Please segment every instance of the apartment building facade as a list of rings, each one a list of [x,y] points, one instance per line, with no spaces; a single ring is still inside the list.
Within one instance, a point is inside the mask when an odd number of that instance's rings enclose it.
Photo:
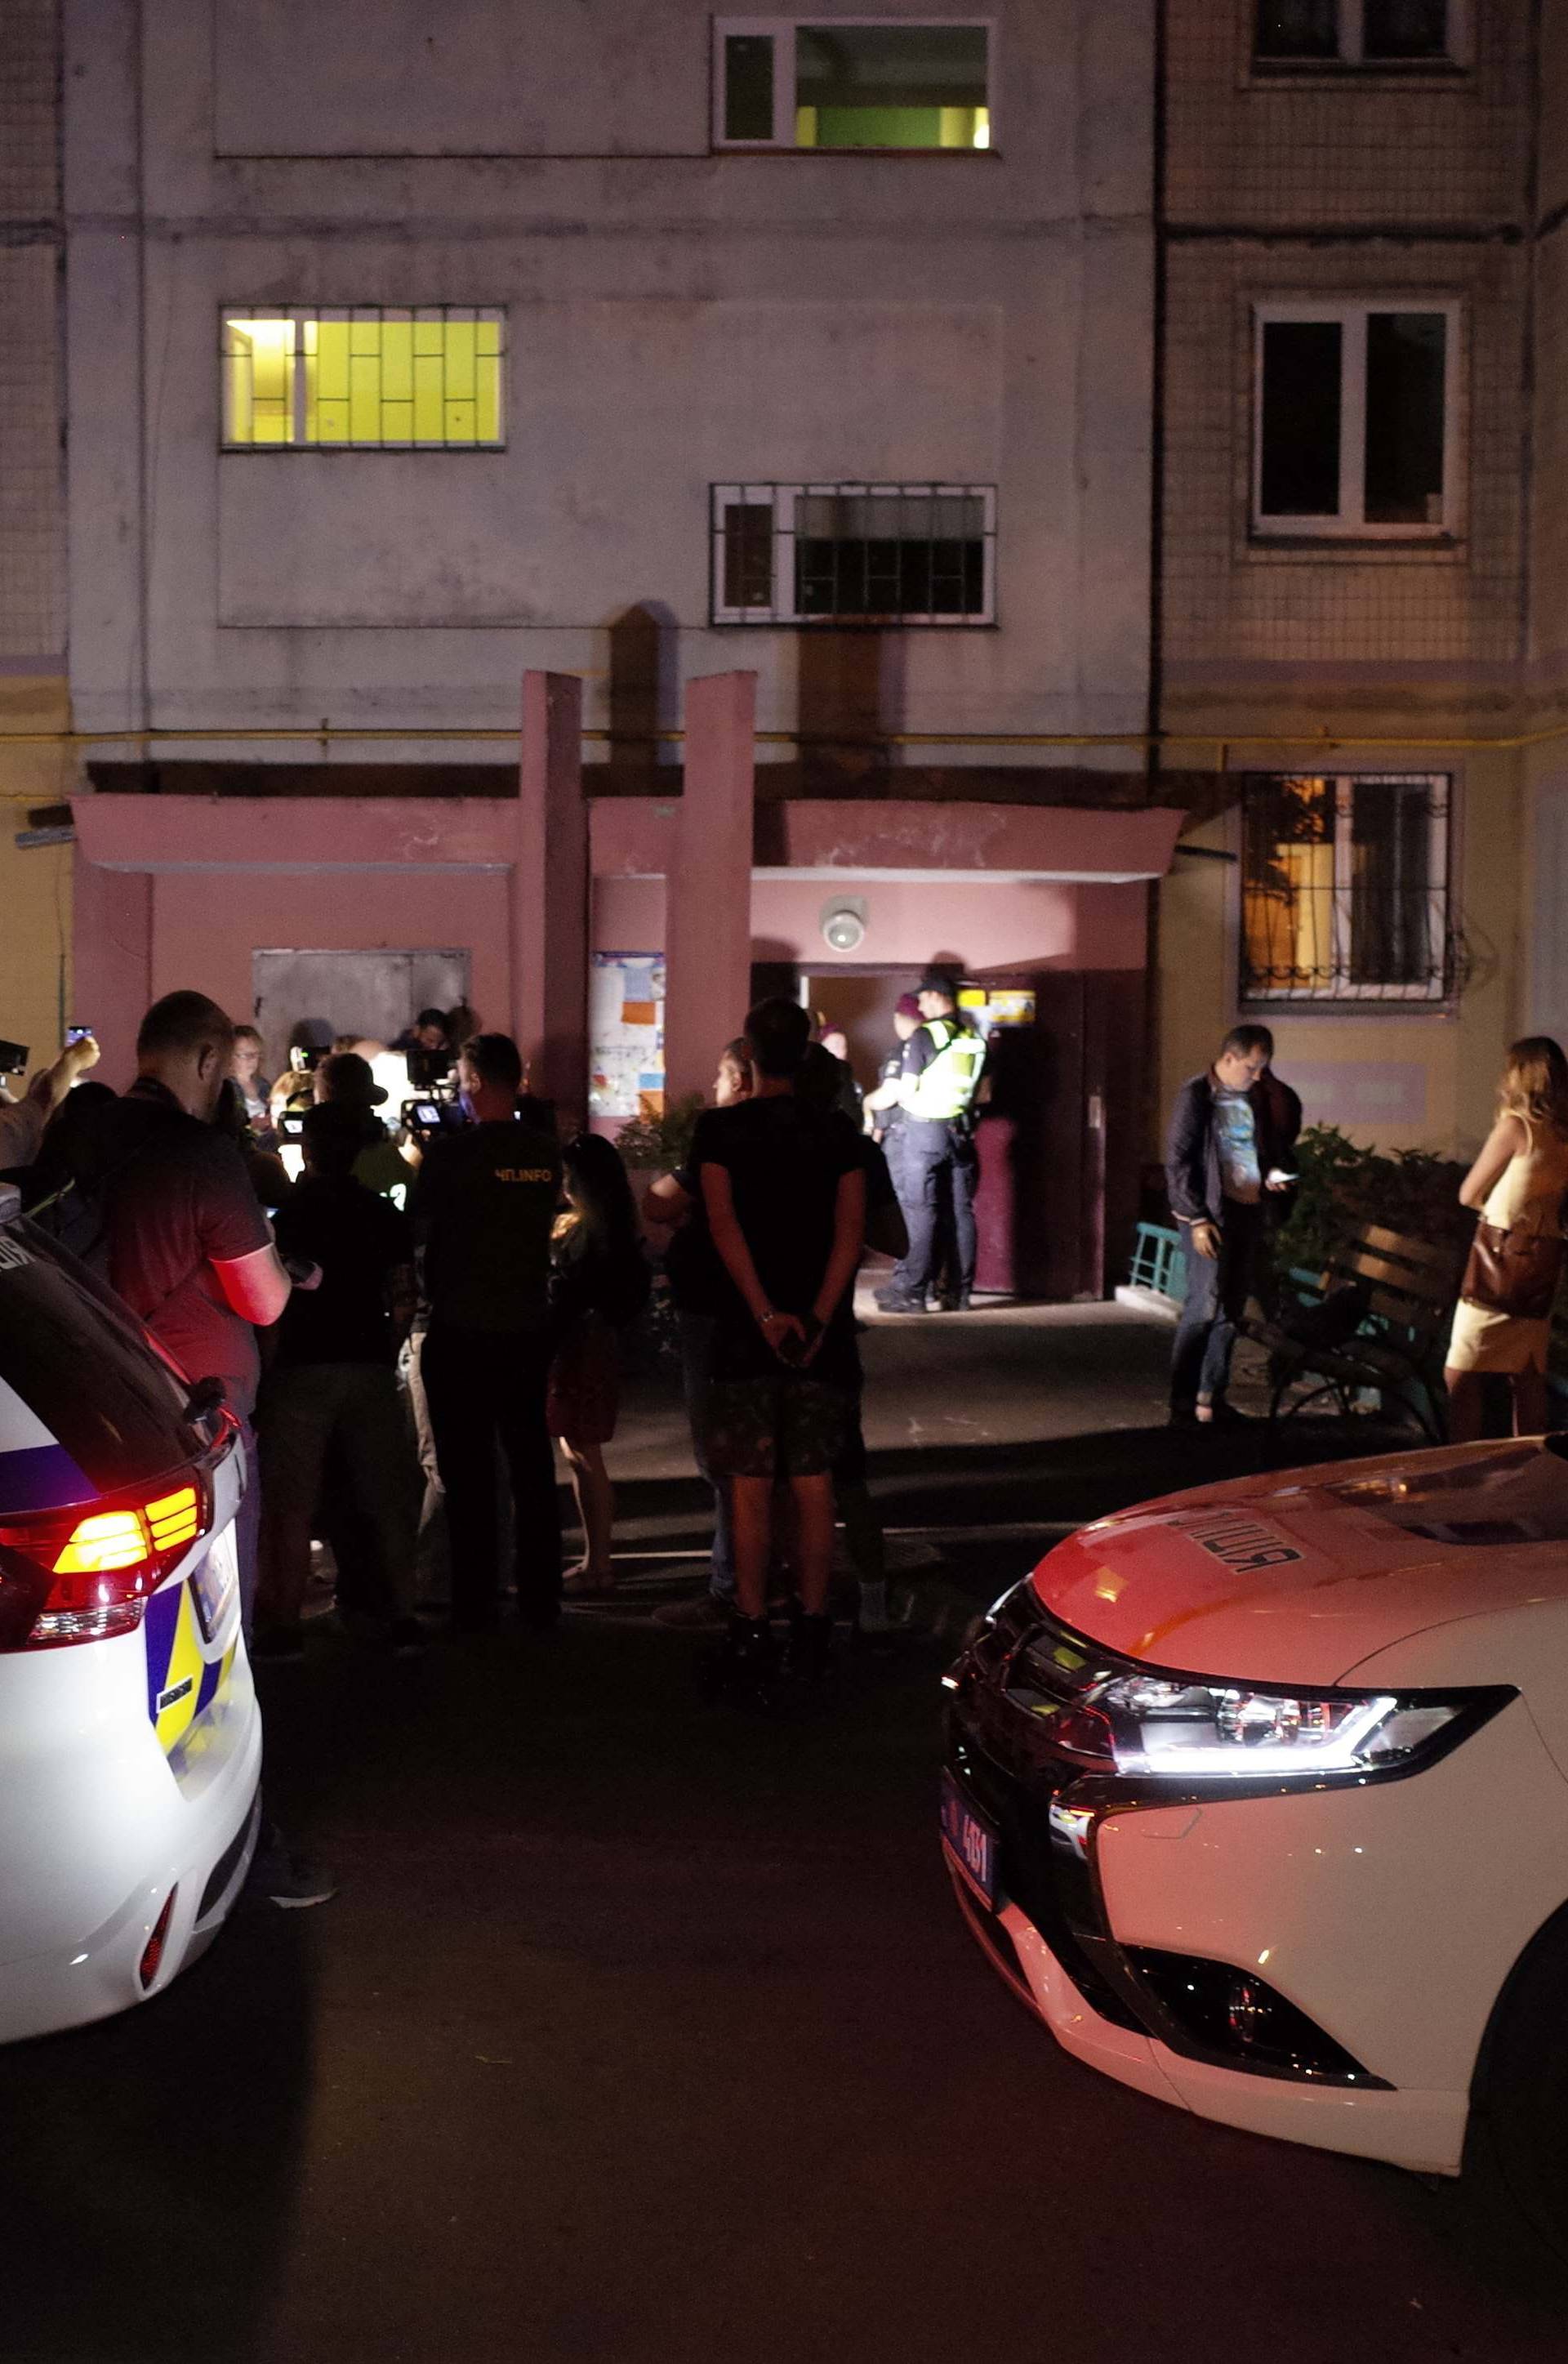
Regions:
[[[1568,1022],[1558,919],[1563,706],[1562,323],[1562,11],[1459,0],[1245,0],[1223,9],[1169,0],[1165,43],[1159,634],[1163,760],[1211,773],[1187,800],[1201,814],[1162,895],[1162,1072],[1166,1097],[1238,1011],[1267,1020],[1312,1115],[1385,1145],[1472,1150],[1485,1129],[1503,1048],[1515,1033]]]
[[[0,1034],[52,1055],[64,1020],[70,951],[72,857],[68,844],[16,845],[17,835],[36,836],[28,817],[56,805],[74,783],[77,767],[60,734],[70,720],[66,673],[66,544],[62,313],[64,230],[60,166],[60,50],[56,0],[12,0],[0,14]]]

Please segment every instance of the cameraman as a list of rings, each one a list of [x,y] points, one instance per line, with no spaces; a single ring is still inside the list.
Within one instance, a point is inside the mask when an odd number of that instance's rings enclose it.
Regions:
[[[47,1124],[78,1078],[96,1065],[102,1054],[96,1042],[89,1033],[66,1045],[51,1066],[34,1073],[23,1098],[16,1101],[0,1083],[0,1172],[30,1165],[36,1161]]]

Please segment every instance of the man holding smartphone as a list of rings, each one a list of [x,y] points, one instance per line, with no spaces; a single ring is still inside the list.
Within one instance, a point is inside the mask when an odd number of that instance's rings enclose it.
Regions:
[[[34,1074],[21,1100],[15,1100],[0,1083],[0,1172],[29,1165],[35,1163],[47,1124],[74,1083],[98,1062],[101,1053],[90,1030],[72,1028],[64,1047],[53,1065]],[[20,1045],[15,1047],[25,1065],[27,1052]]]
[[[1170,1415],[1173,1425],[1225,1425],[1245,1418],[1227,1399],[1235,1333],[1250,1296],[1263,1282],[1262,1248],[1268,1235],[1268,1210],[1280,1204],[1296,1178],[1290,1167],[1302,1114],[1300,1098],[1269,1071],[1274,1046],[1269,1028],[1249,1023],[1229,1031],[1211,1067],[1181,1087],[1173,1111],[1165,1157],[1170,1204],[1184,1234],[1187,1268],[1186,1293],[1173,1347]]]

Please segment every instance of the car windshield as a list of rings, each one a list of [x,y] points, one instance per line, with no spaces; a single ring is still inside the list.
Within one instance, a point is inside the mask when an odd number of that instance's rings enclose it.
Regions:
[[[183,1415],[183,1389],[147,1343],[128,1310],[90,1272],[34,1226],[21,1221],[0,1225],[0,1381],[99,1492],[112,1490],[162,1473],[192,1458],[199,1445]],[[6,1464],[28,1459],[27,1450],[7,1452],[0,1405],[0,1513],[39,1506],[35,1500],[7,1499]],[[25,1447],[41,1443],[35,1431],[25,1434]]]

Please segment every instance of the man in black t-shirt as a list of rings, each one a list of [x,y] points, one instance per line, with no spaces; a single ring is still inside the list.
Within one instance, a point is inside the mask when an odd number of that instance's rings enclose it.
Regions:
[[[778,997],[756,1006],[745,1021],[753,1058],[754,1098],[736,1107],[699,1117],[691,1154],[726,1284],[719,1300],[709,1402],[708,1466],[731,1482],[739,1612],[730,1624],[729,1657],[736,1669],[765,1680],[769,1651],[765,1601],[773,1483],[785,1478],[795,1497],[799,1543],[800,1664],[807,1675],[821,1672],[830,1631],[827,1604],[834,1522],[831,1466],[849,1429],[859,1368],[851,1305],[853,1277],[864,1240],[865,1176],[851,1127],[795,1099],[793,1085],[809,1042],[809,1018],[802,1008]]]
[[[416,1477],[394,1368],[415,1310],[412,1226],[388,1201],[352,1177],[363,1133],[355,1111],[328,1102],[307,1110],[304,1122],[305,1176],[277,1215],[278,1240],[284,1252],[320,1267],[319,1286],[294,1296],[280,1323],[258,1413],[263,1489],[262,1578],[259,1656],[298,1656],[312,1532],[328,1455],[344,1496],[339,1506],[370,1542],[375,1573],[373,1600],[395,1646],[412,1645],[417,1638],[411,1610]]]
[[[288,1301],[290,1284],[238,1150],[213,1123],[232,1056],[233,1027],[226,1013],[203,994],[177,990],[150,1007],[138,1033],[138,1079],[124,1097],[105,1110],[80,1173],[83,1187],[100,1204],[107,1279],[194,1382],[209,1376],[222,1381],[226,1403],[240,1421],[253,1476],[243,1495],[234,1529],[247,1634],[254,1601],[258,1505],[250,1423],[260,1365],[252,1325],[271,1326]]]
[[[562,1169],[557,1141],[517,1121],[516,1103],[523,1071],[516,1043],[503,1034],[480,1034],[462,1045],[457,1063],[458,1087],[472,1124],[436,1137],[426,1150],[410,1206],[423,1253],[423,1283],[430,1314],[420,1363],[452,1542],[452,1623],[462,1630],[487,1631],[499,1621],[496,1448],[504,1455],[515,1499],[518,1607],[527,1624],[542,1630],[559,1617],[562,1578],[560,1511],[545,1405],[550,1356],[546,1315],[552,1231]]]

